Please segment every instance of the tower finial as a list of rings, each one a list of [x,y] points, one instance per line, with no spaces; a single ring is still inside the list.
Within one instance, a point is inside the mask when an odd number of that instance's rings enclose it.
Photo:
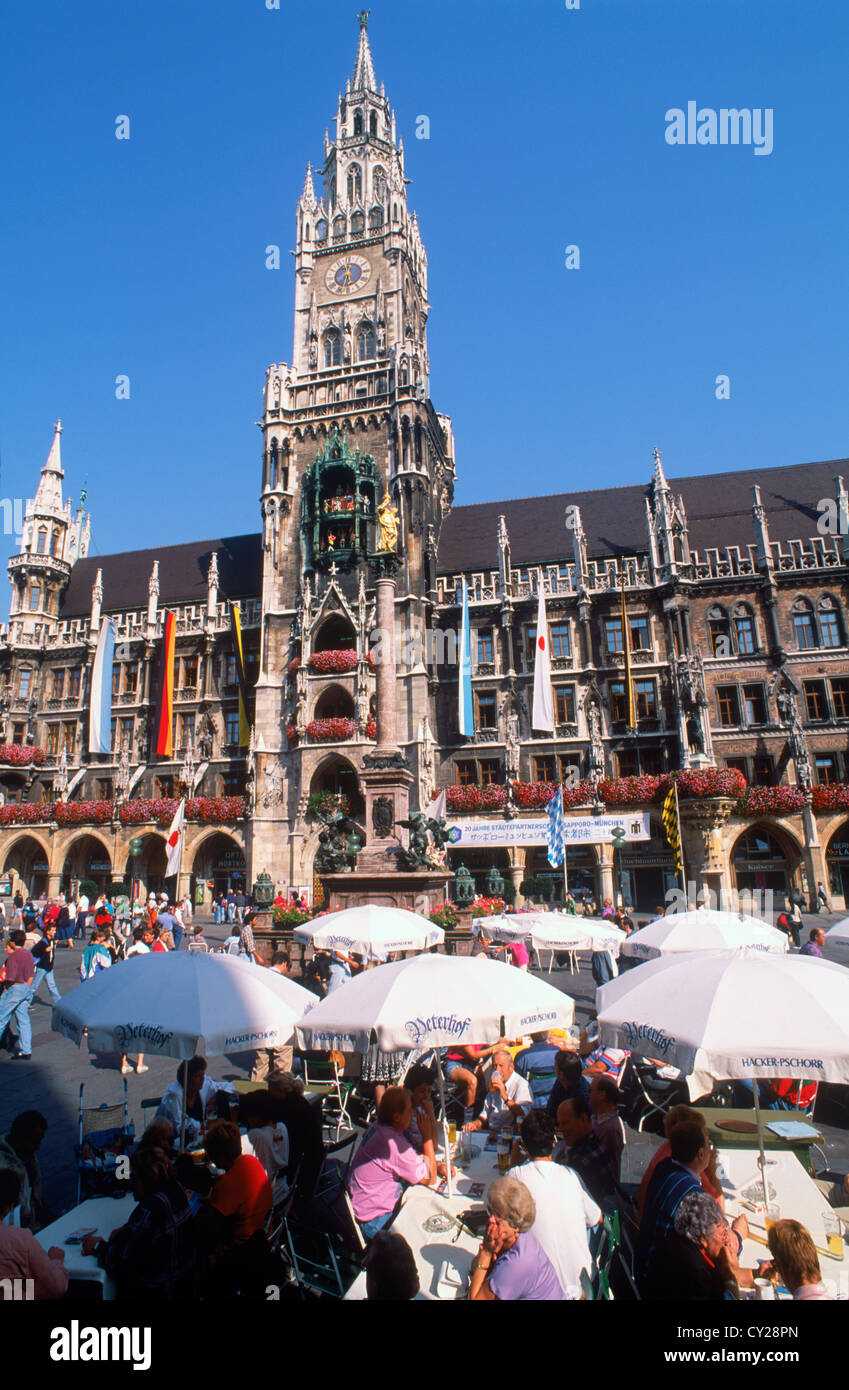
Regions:
[[[370,11],[362,10],[358,16],[360,27],[359,43],[352,85],[353,90],[364,90],[377,91],[372,58],[367,31],[367,25]]]
[[[357,16],[361,30],[366,30],[370,14],[370,10],[361,10]]]

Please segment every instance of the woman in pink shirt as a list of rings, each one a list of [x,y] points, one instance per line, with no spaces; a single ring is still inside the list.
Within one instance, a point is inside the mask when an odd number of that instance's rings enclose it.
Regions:
[[[821,1280],[821,1273],[815,1245],[807,1229],[796,1220],[782,1219],[775,1222],[770,1228],[767,1235],[767,1243],[773,1258],[773,1265],[762,1267],[761,1274],[767,1277],[775,1273],[791,1293],[794,1300],[827,1300],[829,1296]]]
[[[349,1179],[349,1190],[354,1212],[364,1236],[368,1239],[389,1222],[393,1214],[403,1183],[432,1185],[441,1171],[444,1176],[444,1165],[436,1165],[432,1146],[427,1145],[425,1154],[420,1155],[404,1135],[412,1120],[412,1094],[406,1087],[391,1087],[384,1092],[378,1111],[378,1122],[365,1136],[353,1163]]]
[[[65,1294],[68,1284],[68,1273],[64,1266],[64,1252],[54,1245],[46,1252],[30,1230],[2,1224],[8,1214],[19,1201],[19,1177],[9,1169],[0,1173],[0,1280],[32,1280],[32,1295],[37,1300],[59,1299]],[[24,1283],[24,1297],[30,1297]]]

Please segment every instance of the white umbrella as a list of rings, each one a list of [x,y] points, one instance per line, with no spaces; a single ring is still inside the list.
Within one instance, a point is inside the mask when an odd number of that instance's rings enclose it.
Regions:
[[[789,1078],[843,1083],[849,1080],[849,969],[818,958],[747,950],[731,952],[698,952],[654,960],[604,985],[598,993],[598,1017],[605,1041],[676,1066],[686,1075],[698,1070],[719,1079]],[[763,1166],[763,1148],[757,1083],[753,1088]]]
[[[503,941],[527,940],[538,951],[557,951],[606,950],[617,956],[627,934],[606,919],[586,918],[556,913],[530,912],[511,916],[497,916],[482,918],[476,923],[478,934],[484,932],[494,940]]]
[[[444,931],[425,917],[405,909],[370,904],[363,905],[329,913],[316,920],[298,927],[294,933],[294,940],[318,949],[331,950],[338,949],[360,953],[369,957],[383,957],[392,952],[405,950],[422,951],[441,944],[444,940]]]
[[[300,1047],[364,1052],[375,1038],[380,1051],[495,1043],[500,1037],[513,1037],[550,1028],[568,1026],[574,1019],[574,1001],[551,985],[503,963],[484,959],[439,955],[422,955],[364,972],[319,1002],[297,1026],[296,1035]],[[442,1104],[446,1157],[448,1150],[442,1071],[439,1067],[438,1078]]]
[[[148,953],[101,971],[77,987],[52,1009],[51,1027],[79,1046],[86,1032],[90,1051],[138,1051],[180,1059],[281,1046],[291,1042],[295,1024],[315,1002],[315,995],[276,972],[230,956],[195,952]]]
[[[759,951],[784,954],[790,949],[788,936],[764,921],[734,913],[707,909],[696,909],[659,918],[630,935],[622,947],[622,953],[645,961],[668,955],[713,950],[728,951],[744,947]]]
[[[826,945],[832,947],[842,954],[849,952],[849,916],[830,927],[825,934]]]

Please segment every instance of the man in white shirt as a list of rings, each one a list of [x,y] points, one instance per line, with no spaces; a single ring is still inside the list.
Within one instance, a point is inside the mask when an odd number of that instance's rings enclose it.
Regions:
[[[519,1123],[534,1104],[528,1082],[515,1071],[512,1055],[507,1050],[497,1050],[493,1055],[493,1070],[490,1078],[489,1089],[480,1118],[465,1126],[466,1130],[478,1130],[484,1128],[497,1130],[510,1123]]]
[[[534,1108],[522,1123],[520,1132],[523,1146],[528,1155],[528,1161],[511,1169],[509,1175],[522,1181],[529,1189],[536,1205],[536,1216],[532,1232],[553,1266],[567,1299],[581,1299],[581,1275],[584,1270],[590,1275],[593,1263],[589,1248],[587,1232],[601,1221],[602,1213],[573,1171],[552,1162],[556,1136],[555,1121],[543,1110]]]

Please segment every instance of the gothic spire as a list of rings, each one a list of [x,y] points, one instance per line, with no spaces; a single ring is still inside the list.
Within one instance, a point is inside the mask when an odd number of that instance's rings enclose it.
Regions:
[[[377,92],[372,57],[367,32],[367,25],[370,11],[364,10],[359,13],[360,32],[358,49],[352,85],[352,91],[366,90]]]
[[[660,491],[669,489],[663,468],[660,450],[656,447],[653,451],[654,465],[654,471],[653,478],[654,488],[656,493]]]
[[[62,432],[61,420],[57,420],[54,429],[54,435],[46,461],[41,471],[41,476],[35,498],[35,512],[54,512],[63,510],[62,495],[62,480],[64,476],[61,461],[60,436]]]
[[[312,165],[308,161],[303,190],[301,196],[301,203],[308,209],[313,210],[317,205],[317,201],[313,179]]]

